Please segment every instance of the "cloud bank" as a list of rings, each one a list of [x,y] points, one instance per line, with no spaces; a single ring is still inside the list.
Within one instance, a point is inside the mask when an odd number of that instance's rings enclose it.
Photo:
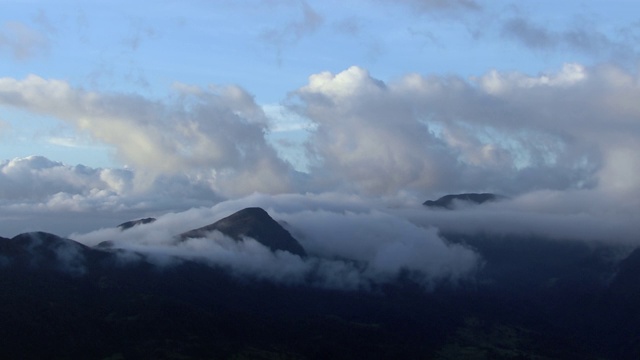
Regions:
[[[243,199],[226,201],[210,208],[192,209],[184,212],[164,214],[151,224],[139,225],[125,231],[109,228],[83,234],[74,234],[70,237],[92,247],[108,240],[112,248],[134,251],[149,260],[162,265],[170,264],[185,258],[227,268],[237,274],[296,284],[307,283],[323,287],[347,289],[368,289],[378,284],[393,281],[406,271],[423,286],[430,287],[442,280],[457,281],[470,275],[480,264],[478,256],[471,250],[460,245],[448,244],[436,234],[436,228],[422,228],[404,219],[370,208],[371,203],[358,199],[343,199],[336,193],[315,196],[293,195],[254,195]],[[218,232],[213,232],[206,238],[178,241],[176,234],[209,224],[248,205],[262,206],[276,219],[283,222],[310,255],[304,259],[283,251],[271,252],[268,248],[251,239],[238,243]]]
[[[267,123],[264,113],[247,92],[236,86],[202,88],[177,84],[173,98],[164,103],[133,95],[96,93],[73,87],[64,81],[43,79],[36,76],[30,76],[22,80],[6,78],[0,80],[0,103],[59,118],[70,123],[80,131],[86,132],[96,140],[115,146],[119,158],[124,162],[153,174],[182,172],[189,170],[194,174],[216,180],[214,185],[230,193],[243,193],[250,187],[254,191],[281,192],[289,189],[289,178],[290,166],[278,158],[276,152],[264,139]]]
[[[511,195],[540,190],[593,189],[626,192],[638,190],[640,162],[634,154],[640,149],[638,138],[640,109],[635,101],[640,94],[637,75],[611,65],[589,67],[568,63],[558,72],[532,76],[520,73],[492,71],[470,79],[412,74],[387,82],[374,78],[363,68],[353,67],[338,73],[324,72],[310,76],[308,84],[292,92],[286,103],[290,110],[308,121],[306,146],[309,169],[306,175],[298,174],[289,163],[281,158],[266,138],[273,123],[248,92],[236,86],[211,86],[207,88],[178,84],[170,98],[160,101],[135,95],[89,92],[59,80],[48,80],[33,76],[20,80],[8,78],[0,79],[0,103],[62,119],[99,141],[115,147],[119,159],[147,176],[182,173],[208,182],[212,191],[228,196],[246,195],[255,191],[269,193],[340,190],[370,195],[396,195],[404,190],[419,194],[438,194],[467,191],[491,191]]]
[[[21,232],[43,230],[65,236],[74,231],[88,231],[96,228],[110,226],[137,217],[169,211],[177,211],[200,206],[208,206],[222,199],[211,188],[209,179],[204,179],[192,174],[164,174],[153,176],[143,173],[137,173],[131,169],[109,169],[93,168],[81,165],[73,166],[50,160],[41,156],[33,156],[0,162],[0,216],[3,226],[3,236],[12,236]]]
[[[307,146],[314,164],[312,172],[324,186],[342,187],[369,194],[395,193],[400,189],[443,193],[462,190],[491,191],[514,194],[543,189],[561,190],[599,187],[608,190],[630,191],[638,188],[638,178],[630,173],[639,166],[639,161],[629,155],[640,148],[637,139],[640,111],[634,99],[639,93],[637,76],[614,66],[585,67],[578,64],[566,64],[560,72],[535,76],[494,71],[469,80],[456,77],[426,76],[411,74],[388,83],[375,79],[365,69],[354,67],[337,74],[327,72],[311,76],[308,84],[297,91],[294,96],[301,111],[317,125]]]
[[[473,235],[478,233],[512,241],[535,238],[588,243],[594,247],[610,246],[625,254],[640,245],[636,229],[640,216],[636,210],[638,203],[619,203],[623,199],[601,197],[588,189],[568,192],[548,191],[531,193],[514,198],[476,206],[462,204],[455,210],[431,209],[418,204],[393,204],[360,196],[339,193],[266,195],[257,194],[233,200],[222,201],[211,207],[192,208],[186,211],[166,213],[150,224],[139,225],[125,231],[111,227],[85,233],[72,233],[71,238],[91,247],[107,241],[112,249],[123,249],[123,261],[147,260],[162,266],[175,264],[186,259],[224,268],[239,276],[246,276],[289,284],[311,284],[315,286],[344,289],[367,289],[396,280],[400,276],[407,276],[429,289],[444,281],[452,283],[471,279],[484,264],[483,258],[472,248],[448,242],[442,235],[453,233]],[[239,243],[218,232],[211,233],[207,237],[180,242],[175,235],[212,223],[248,206],[260,206],[292,233],[310,256],[304,259],[286,252],[273,252],[252,239]]]

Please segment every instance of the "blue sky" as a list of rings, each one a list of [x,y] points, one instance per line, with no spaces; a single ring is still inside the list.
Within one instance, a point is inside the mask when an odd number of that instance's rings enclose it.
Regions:
[[[142,213],[194,206],[255,193],[276,194],[336,192],[361,196],[416,201],[452,192],[491,191],[517,197],[539,192],[626,198],[640,189],[640,142],[640,32],[639,5],[634,1],[361,0],[347,1],[275,0],[207,1],[144,1],[0,1],[0,201],[9,220],[19,211],[94,211],[138,210]]]

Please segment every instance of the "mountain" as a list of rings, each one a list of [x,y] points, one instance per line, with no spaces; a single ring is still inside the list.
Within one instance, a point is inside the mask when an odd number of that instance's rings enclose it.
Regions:
[[[490,193],[465,193],[461,194],[454,194],[446,195],[436,200],[427,200],[422,204],[429,207],[443,208],[447,209],[451,209],[455,208],[455,202],[464,202],[474,204],[481,204],[487,202],[491,202],[500,200],[504,198],[504,196],[494,194]]]
[[[155,222],[157,220],[154,218],[144,218],[142,219],[134,220],[125,222],[117,226],[120,229],[124,231],[138,225],[146,224]]]
[[[127,359],[143,358],[326,359],[385,359],[392,358],[431,359],[640,359],[640,310],[640,251],[618,246],[538,237],[534,235],[439,233],[448,243],[471,247],[481,256],[483,265],[467,277],[456,281],[436,280],[426,288],[410,271],[384,283],[373,283],[365,290],[329,289],[311,285],[298,285],[239,275],[221,267],[187,259],[155,266],[144,253],[138,256],[116,247],[88,247],[71,240],[41,231],[0,239],[0,356],[4,358]],[[274,251],[287,247],[272,240],[287,238],[278,224],[261,208],[247,208],[212,224],[183,234],[183,238],[205,235],[210,231],[218,230],[239,241],[247,235],[256,238]],[[319,263],[309,255],[309,263]]]
[[[85,264],[88,254],[94,250],[86,246],[72,240],[63,238],[56,235],[44,232],[30,232],[17,235],[10,239],[0,239],[0,264],[14,267],[61,271],[78,275],[84,273],[85,269]]]
[[[249,207],[241,210],[212,224],[180,234],[181,239],[206,237],[206,234],[216,230],[238,241],[242,241],[243,237],[250,237],[273,251],[279,250],[286,251],[302,257],[306,257],[306,252],[296,239],[264,210],[258,207]]]
[[[621,296],[616,296],[635,306],[640,300],[640,248],[636,248],[625,258],[617,265],[616,273],[611,282],[610,289],[612,293]],[[640,313],[638,316],[640,321]]]

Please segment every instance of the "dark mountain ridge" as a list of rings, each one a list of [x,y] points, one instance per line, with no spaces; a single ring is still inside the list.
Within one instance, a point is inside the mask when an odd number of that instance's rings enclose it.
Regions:
[[[514,359],[639,359],[640,312],[636,311],[640,298],[640,250],[633,251],[621,261],[612,261],[616,247],[525,236],[480,234],[441,234],[448,242],[471,247],[481,255],[485,264],[477,272],[455,283],[444,281],[427,290],[412,280],[411,274],[403,274],[394,281],[374,286],[370,291],[333,290],[301,285],[297,286],[256,279],[240,279],[221,268],[189,260],[162,267],[150,264],[141,256],[137,261],[119,262],[119,249],[86,246],[52,234],[35,232],[0,239],[0,354],[5,358],[266,358],[347,359],[351,358]],[[248,208],[193,232],[196,237],[216,229],[236,239],[282,233],[261,208]]]
[[[428,200],[423,203],[423,205],[430,207],[450,209],[450,210],[455,208],[455,202],[462,202],[472,204],[482,204],[487,202],[491,202],[498,201],[505,198],[504,196],[494,194],[490,193],[464,193],[462,194],[452,194],[446,195],[436,200]]]
[[[73,240],[63,238],[56,235],[44,232],[31,232],[20,234],[10,239],[4,239],[0,240],[0,257],[3,259],[0,264],[4,262],[7,265],[35,268],[49,270],[58,270],[76,274],[80,274],[84,272],[84,265],[89,254],[94,250]]]
[[[117,227],[122,230],[126,230],[138,225],[140,225],[152,223],[156,221],[156,219],[154,218],[145,218],[141,219],[129,221],[128,221],[118,225]]]

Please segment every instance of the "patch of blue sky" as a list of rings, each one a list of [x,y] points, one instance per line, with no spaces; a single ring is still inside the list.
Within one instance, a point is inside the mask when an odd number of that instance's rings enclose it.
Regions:
[[[49,116],[39,115],[9,108],[0,108],[0,159],[9,159],[19,157],[26,157],[34,155],[42,155],[71,165],[82,164],[90,164],[96,167],[118,167],[113,155],[114,151],[111,147],[94,141],[85,134],[77,132],[69,126],[62,123],[57,119]]]
[[[314,123],[284,106],[276,104],[271,104],[262,106],[263,110],[269,121],[269,131],[266,135],[266,139],[277,151],[279,156],[291,164],[295,170],[302,172],[307,172],[309,167],[309,162],[306,156],[306,144],[311,132],[317,127]]]

